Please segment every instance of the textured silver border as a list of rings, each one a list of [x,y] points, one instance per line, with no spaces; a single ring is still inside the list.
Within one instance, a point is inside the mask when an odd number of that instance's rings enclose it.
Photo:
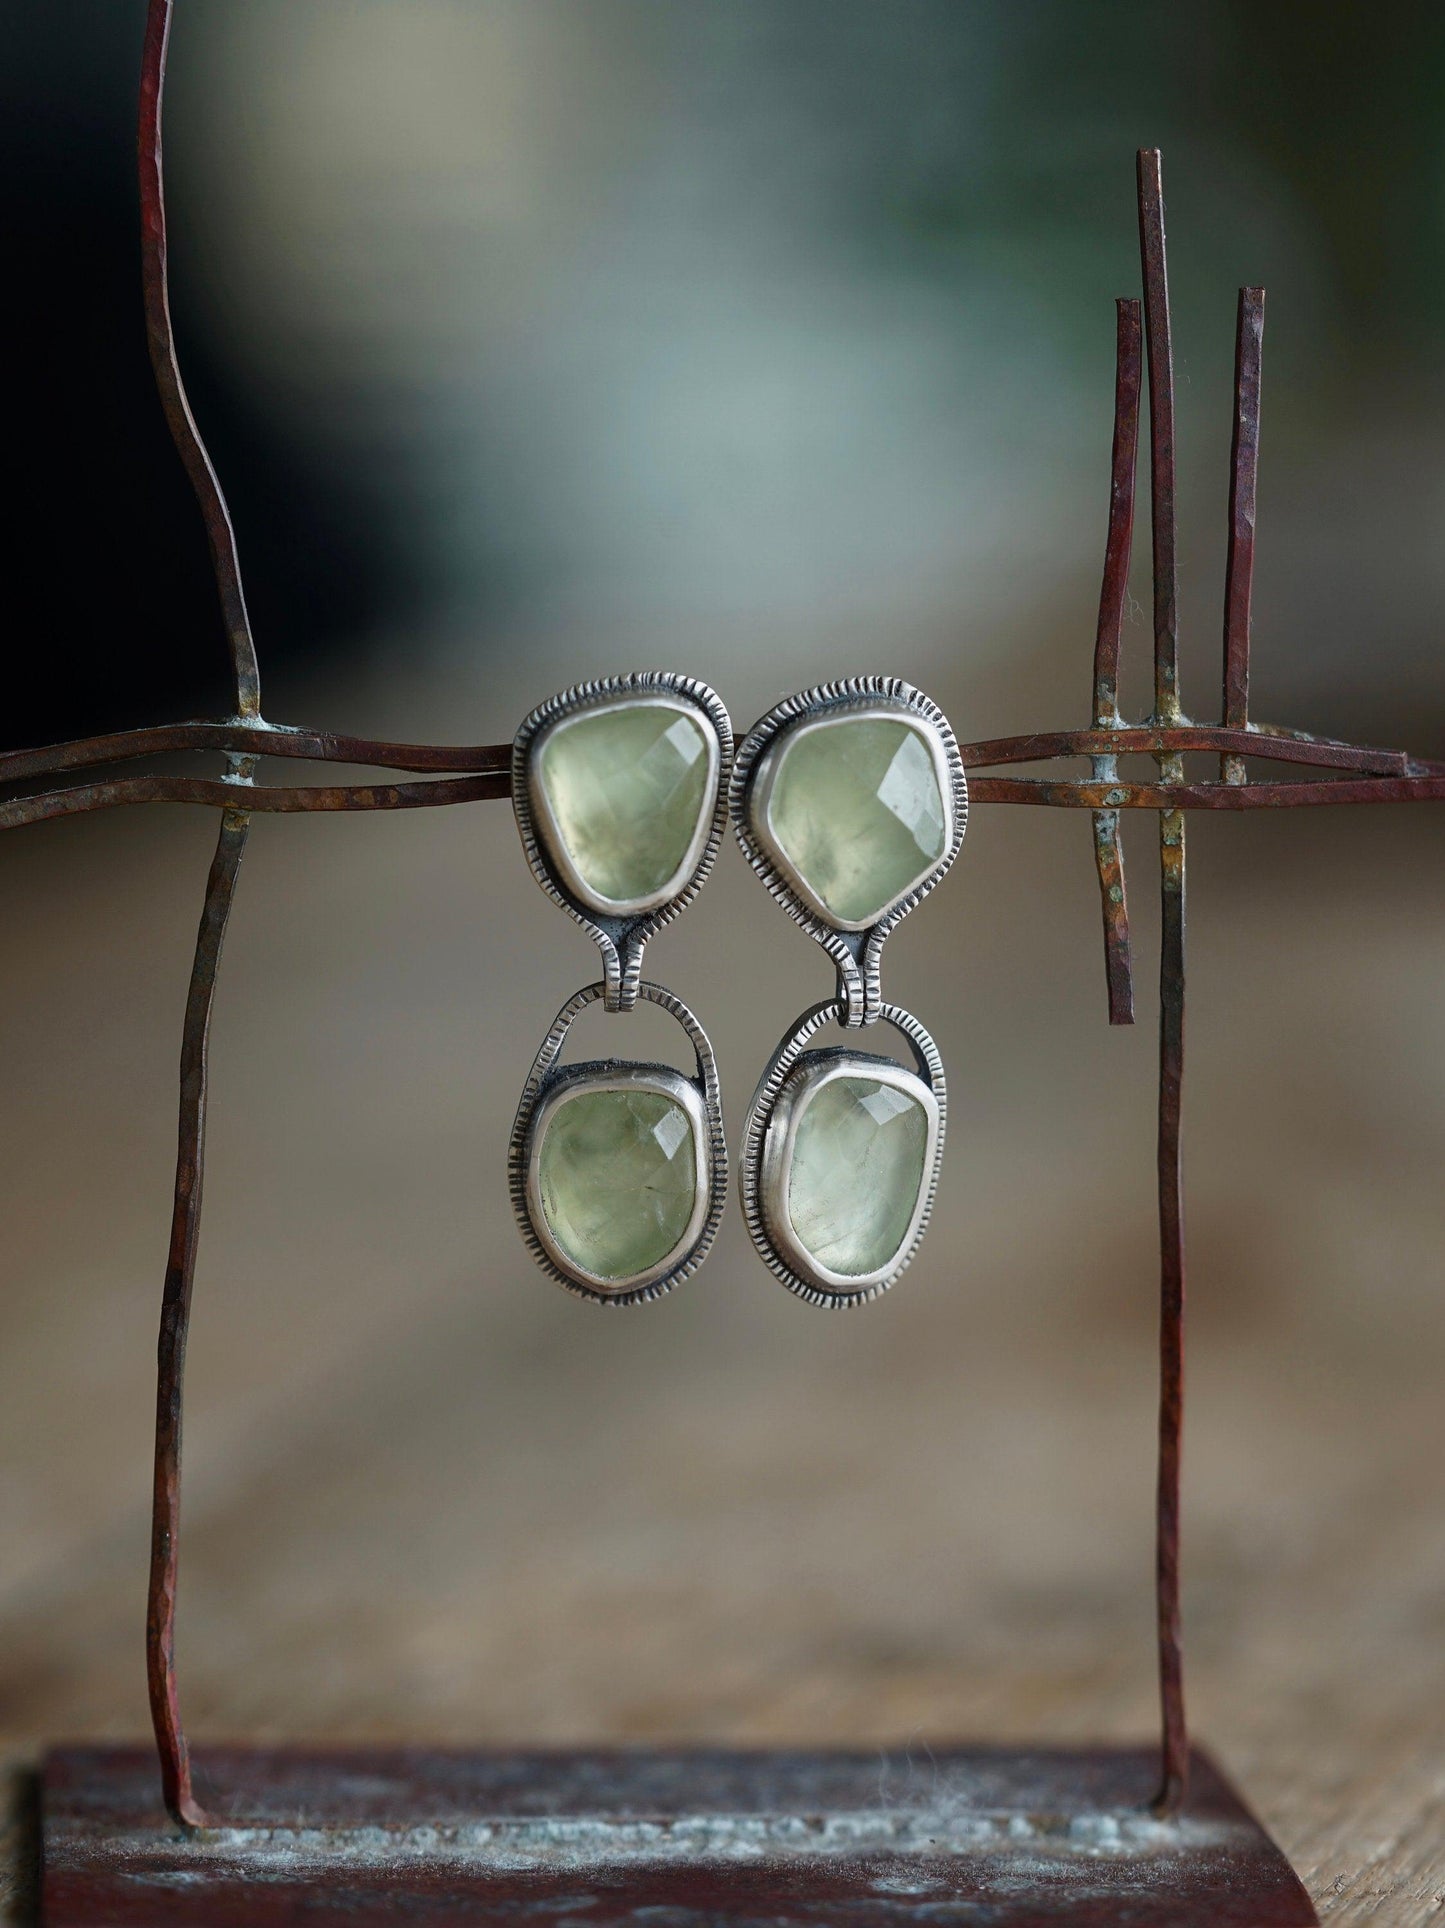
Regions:
[[[818,1285],[853,1297],[870,1286],[883,1286],[896,1275],[899,1255],[913,1250],[936,1168],[940,1110],[932,1087],[914,1072],[890,1059],[843,1048],[803,1053],[781,1085],[762,1136],[758,1192],[761,1211],[772,1244],[797,1275],[807,1275]],[[793,1229],[787,1203],[797,1133],[807,1109],[822,1089],[839,1078],[862,1076],[905,1093],[920,1103],[928,1124],[921,1180],[906,1232],[887,1263],[866,1274],[839,1273],[825,1265],[802,1244]]]
[[[709,686],[694,678],[671,672],[646,671],[592,680],[564,690],[533,710],[523,721],[514,738],[512,757],[512,798],[517,825],[529,866],[541,887],[587,931],[602,951],[604,1000],[609,1011],[630,1010],[637,999],[645,944],[694,900],[711,872],[726,824],[734,739],[727,709]],[[711,820],[690,868],[666,900],[648,908],[606,911],[573,889],[538,826],[530,776],[533,744],[554,724],[585,709],[614,705],[640,696],[670,699],[676,708],[693,707],[710,726],[717,745],[716,794]]]
[[[956,740],[945,714],[928,697],[900,678],[860,677],[816,686],[786,699],[757,722],[737,750],[730,787],[729,805],[735,835],[745,858],[779,904],[826,950],[836,967],[847,1029],[874,1022],[882,1012],[880,951],[887,936],[936,886],[957,857],[969,821],[967,783]],[[944,793],[949,816],[949,840],[939,862],[868,927],[844,927],[801,891],[798,882],[763,838],[756,836],[751,819],[754,783],[768,780],[768,754],[786,732],[846,713],[883,714],[902,711],[924,727],[946,774]]]
[[[697,1077],[689,1080],[666,1066],[628,1064],[617,1060],[595,1061],[579,1067],[558,1068],[558,1060],[573,1022],[590,1004],[605,1000],[605,983],[597,982],[578,991],[560,1010],[536,1056],[521,1095],[508,1149],[508,1183],[513,1213],[525,1244],[535,1261],[554,1280],[576,1296],[608,1306],[634,1305],[661,1297],[694,1273],[705,1259],[721,1222],[728,1189],[728,1161],[719,1076],[711,1043],[693,1012],[669,990],[644,980],[636,985],[636,998],[662,1008],[679,1023],[694,1051]],[[635,1070],[663,1079],[680,1079],[693,1091],[705,1115],[706,1133],[697,1139],[699,1153],[707,1158],[708,1198],[705,1218],[691,1245],[679,1252],[669,1269],[643,1283],[622,1289],[600,1286],[568,1263],[560,1263],[538,1232],[529,1202],[530,1153],[536,1116],[553,1091],[582,1071],[619,1077]]]
[[[679,1256],[690,1254],[707,1219],[711,1193],[711,1163],[706,1105],[698,1085],[667,1066],[604,1061],[570,1066],[554,1075],[540,1094],[529,1119],[524,1155],[527,1214],[539,1241],[556,1267],[575,1281],[590,1286],[597,1295],[612,1298],[635,1292],[672,1272]],[[550,1119],[581,1092],[638,1089],[662,1094],[682,1106],[691,1127],[695,1184],[693,1209],[683,1235],[659,1263],[620,1279],[594,1273],[569,1256],[555,1239],[548,1224],[542,1198],[539,1153]]]
[[[937,1111],[931,1166],[909,1239],[886,1274],[864,1283],[849,1281],[845,1290],[830,1273],[783,1250],[770,1227],[764,1201],[767,1174],[769,1129],[785,1086],[813,1038],[827,1023],[845,1023],[846,1007],[842,997],[812,1006],[776,1051],[751,1102],[744,1132],[741,1161],[741,1190],[743,1210],[752,1242],[766,1266],[796,1295],[813,1305],[832,1308],[856,1307],[880,1296],[908,1268],[926,1231],[936,1195],[946,1133],[947,1093],[943,1062],[934,1039],[918,1020],[899,1006],[880,1005],[876,1018],[894,1027],[908,1043],[920,1079],[933,1096]],[[840,1054],[872,1067],[875,1061],[859,1053],[830,1051],[816,1055],[831,1059]]]

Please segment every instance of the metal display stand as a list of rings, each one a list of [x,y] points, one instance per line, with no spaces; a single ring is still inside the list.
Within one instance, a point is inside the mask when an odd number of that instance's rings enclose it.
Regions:
[[[228,509],[185,397],[169,314],[161,143],[162,89],[173,0],[150,0],[142,71],[139,145],[145,321],[161,402],[204,513],[232,660],[237,709],[231,719],[154,727],[0,757],[0,829],[145,801],[218,807],[221,828],[205,896],[183,1031],[174,1214],[161,1313],[147,1655],[157,1754],[111,1747],[58,1751],[42,1780],[43,1918],[53,1928],[109,1923],[567,1922],[685,1928],[704,1923],[1127,1923],[1139,1928],[1313,1923],[1316,1914],[1284,1859],[1186,1734],[1179,1613],[1185,1273],[1180,1132],[1184,1047],[1186,818],[1189,811],[1445,800],[1445,764],[1252,723],[1247,710],[1264,291],[1246,287],[1239,299],[1220,723],[1189,723],[1180,704],[1176,594],[1173,382],[1159,153],[1138,156],[1143,299],[1119,301],[1111,493],[1089,728],[960,745],[974,805],[1031,804],[1089,811],[1101,898],[1110,1022],[1133,1022],[1133,975],[1120,832],[1123,811],[1157,812],[1162,900],[1158,1138],[1161,1271],[1156,1593],[1162,1736],[1158,1750],[940,1751],[922,1766],[903,1756],[646,1750],[580,1753],[309,1752],[206,1748],[193,1761],[181,1719],[174,1654],[184,1358],[200,1223],[208,1031],[219,957],[253,814],[419,808],[508,798],[511,745],[419,747],[270,724],[261,719],[258,670]],[[1154,713],[1140,725],[1121,718],[1117,685],[1132,537],[1141,376],[1148,367],[1154,650]],[[35,787],[64,773],[185,749],[223,754],[222,777],[108,776],[65,789]],[[366,765],[402,773],[397,781],[273,788],[255,781],[261,756]],[[1087,758],[1089,776],[1024,777],[973,772]],[[1155,781],[1122,778],[1123,755],[1155,759]],[[1218,776],[1188,778],[1185,755],[1218,757]],[[1252,758],[1299,772],[1252,777]]]

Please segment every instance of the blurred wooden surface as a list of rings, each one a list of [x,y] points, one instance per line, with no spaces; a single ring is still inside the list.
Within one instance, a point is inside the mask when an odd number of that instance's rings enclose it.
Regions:
[[[502,1146],[526,1063],[558,1004],[593,973],[587,947],[522,876],[504,810],[425,822],[259,825],[242,881],[217,1014],[210,1174],[192,1350],[179,1643],[183,1708],[196,1737],[825,1742],[1142,1738],[1152,1730],[1152,1023],[1147,825],[1130,847],[1142,964],[1137,1032],[1106,1028],[1086,827],[996,811],[974,830],[944,910],[895,940],[888,987],[938,1031],[954,1085],[948,1183],[926,1255],[890,1298],[851,1319],[827,1318],[788,1299],[752,1260],[735,1221],[700,1278],[663,1304],[620,1318],[578,1306],[531,1272],[506,1212]],[[1445,1325],[1441,1310],[1445,1062],[1439,826],[1373,822],[1207,826],[1194,840],[1189,1160],[1194,1344],[1187,1453],[1186,1632],[1195,1727],[1278,1837],[1331,1923],[1428,1924],[1445,1910]],[[212,826],[181,812],[45,829],[0,853],[8,938],[0,959],[7,1097],[0,1150],[0,1737],[12,1771],[54,1739],[143,1735],[143,1619],[154,1332],[166,1233],[179,1014]],[[821,962],[733,862],[649,963],[714,1029],[734,1117],[774,1039],[824,983]]]

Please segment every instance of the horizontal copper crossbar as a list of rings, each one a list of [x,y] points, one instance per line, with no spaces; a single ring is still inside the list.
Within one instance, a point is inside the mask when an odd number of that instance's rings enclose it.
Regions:
[[[111,777],[70,788],[17,795],[0,802],[0,829],[130,804],[176,802],[268,813],[410,809],[501,798],[510,794],[511,745],[431,746],[388,742],[238,720],[229,722],[191,722],[94,737],[39,750],[0,754],[0,785],[167,752],[210,750],[432,773],[431,781],[333,786],[244,786],[234,780],[171,776]],[[969,787],[973,801],[1090,809],[1241,809],[1445,799],[1445,763],[1412,759],[1406,754],[1257,726],[1177,725],[1088,729],[993,739],[959,746],[969,771],[1011,764],[1134,754],[1158,757],[1205,752],[1351,772],[1355,777],[1282,782],[1129,783],[1121,780],[975,777]]]

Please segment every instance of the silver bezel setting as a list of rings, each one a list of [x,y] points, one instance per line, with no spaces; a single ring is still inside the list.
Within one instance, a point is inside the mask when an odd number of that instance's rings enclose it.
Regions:
[[[946,1131],[947,1089],[941,1054],[926,1027],[901,1007],[881,1005],[876,1016],[904,1036],[916,1064],[916,1077],[894,1061],[838,1047],[809,1053],[810,1042],[827,1023],[845,1024],[845,1005],[841,998],[813,1006],[775,1052],[751,1104],[744,1132],[742,1156],[742,1204],[751,1239],[765,1264],[796,1295],[813,1305],[838,1308],[857,1307],[883,1294],[908,1267],[925,1234],[935,1199]],[[792,1136],[805,1105],[798,1100],[834,1076],[863,1074],[927,1096],[930,1125],[926,1174],[906,1237],[888,1267],[862,1277],[834,1273],[819,1264],[791,1234],[785,1205]],[[805,1083],[801,1088],[794,1080],[801,1065]]]
[[[554,1280],[576,1296],[609,1306],[643,1304],[669,1292],[701,1266],[716,1234],[726,1204],[728,1161],[716,1059],[706,1034],[689,1007],[664,987],[641,981],[636,996],[669,1012],[684,1030],[696,1058],[696,1077],[691,1079],[667,1066],[604,1060],[559,1068],[558,1060],[570,1028],[581,1011],[605,997],[605,984],[595,983],[576,993],[558,1014],[535,1059],[524,1088],[512,1130],[508,1156],[509,1188],[514,1216],[531,1256]],[[699,1179],[694,1209],[685,1236],[660,1265],[623,1279],[603,1279],[580,1268],[552,1239],[541,1207],[537,1155],[547,1119],[579,1088],[616,1089],[632,1084],[661,1091],[682,1103],[691,1121]]]
[[[881,1010],[881,947],[889,934],[936,886],[957,857],[967,826],[969,792],[955,736],[942,710],[913,686],[895,677],[864,677],[820,685],[788,698],[757,722],[739,747],[732,771],[729,804],[735,835],[747,861],[788,914],[824,948],[836,964],[847,1029],[873,1022]],[[948,835],[942,857],[868,924],[840,921],[814,896],[766,828],[753,824],[754,803],[764,812],[786,743],[805,731],[846,716],[907,719],[927,744],[939,775]]]
[[[674,1270],[678,1257],[690,1252],[706,1219],[710,1203],[711,1179],[706,1108],[699,1088],[681,1074],[665,1066],[606,1061],[574,1065],[556,1075],[541,1095],[529,1122],[525,1159],[527,1204],[531,1226],[556,1267],[608,1299],[643,1288]],[[694,1176],[694,1206],[682,1236],[658,1263],[622,1278],[591,1272],[564,1250],[548,1223],[541,1188],[540,1155],[549,1124],[559,1111],[583,1093],[629,1089],[660,1093],[680,1105],[691,1126]]]
[[[531,737],[527,759],[528,794],[533,823],[554,870],[571,897],[588,909],[614,919],[635,919],[674,900],[696,871],[710,835],[712,812],[700,811],[688,846],[680,863],[662,886],[638,898],[613,900],[591,889],[576,869],[541,777],[541,761],[547,744],[579,723],[603,714],[643,708],[666,711],[701,725],[707,757],[706,780],[708,792],[716,799],[719,789],[720,746],[715,721],[694,702],[659,694],[640,698],[633,694],[581,704],[553,717]]]
[[[873,1285],[880,1287],[897,1275],[899,1254],[911,1251],[926,1204],[937,1151],[939,1108],[934,1092],[917,1074],[889,1059],[841,1048],[803,1054],[781,1086],[762,1137],[759,1194],[761,1211],[772,1243],[795,1273],[807,1273],[816,1283],[853,1298]],[[920,1104],[928,1124],[923,1171],[906,1232],[886,1263],[866,1274],[840,1273],[824,1265],[800,1240],[794,1228],[788,1203],[793,1159],[798,1131],[811,1103],[827,1085],[840,1078],[863,1076],[903,1092]]]
[[[696,679],[672,672],[649,671],[598,679],[571,687],[538,706],[524,719],[513,742],[512,795],[517,826],[529,865],[540,886],[590,934],[602,952],[606,1007],[612,1011],[630,1009],[637,998],[645,943],[695,899],[715,862],[726,822],[734,737],[727,709],[710,687]],[[543,743],[556,730],[584,714],[648,704],[690,715],[704,726],[714,798],[711,813],[702,812],[684,860],[665,888],[642,899],[613,904],[587,889],[573,867],[535,774],[535,759]]]
[[[927,749],[937,778],[944,815],[944,853],[953,843],[954,800],[952,775],[945,745],[937,730],[920,722],[906,705],[862,701],[832,706],[793,722],[774,736],[758,761],[749,786],[746,806],[749,829],[768,856],[774,869],[787,879],[793,893],[804,901],[819,921],[839,931],[856,932],[872,930],[915,893],[936,872],[946,856],[922,864],[912,880],[869,918],[850,920],[839,917],[814,892],[789,856],[771,822],[772,795],[785,758],[803,737],[834,728],[843,720],[906,721]]]

